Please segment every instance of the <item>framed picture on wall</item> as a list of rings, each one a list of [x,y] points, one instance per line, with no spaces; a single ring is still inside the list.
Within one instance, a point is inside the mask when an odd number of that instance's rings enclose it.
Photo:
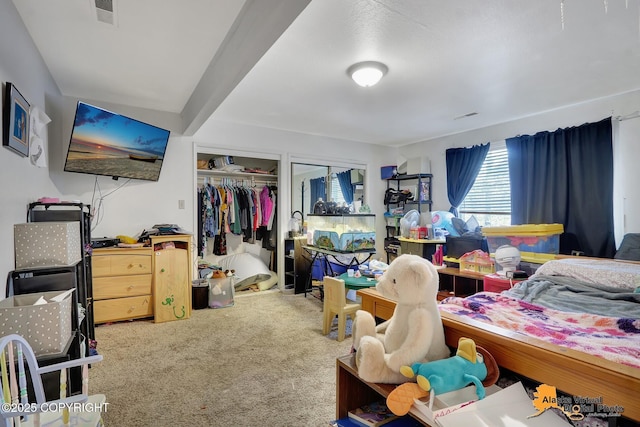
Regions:
[[[3,108],[3,146],[11,150],[24,157],[29,156],[29,113],[30,105],[13,84],[7,81],[5,91],[5,100]]]

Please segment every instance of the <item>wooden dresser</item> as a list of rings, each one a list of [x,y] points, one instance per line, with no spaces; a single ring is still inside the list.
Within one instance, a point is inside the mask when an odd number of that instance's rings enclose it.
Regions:
[[[95,324],[140,318],[152,317],[156,323],[191,318],[191,282],[193,273],[190,235],[162,235],[151,237],[151,246],[136,248],[120,248],[116,247],[95,249],[92,256],[93,295],[94,303],[94,320]]]
[[[108,248],[94,249],[92,257],[93,288],[94,308],[94,320],[96,324],[101,323],[153,316],[152,279],[152,256],[153,252],[151,246],[141,248]]]

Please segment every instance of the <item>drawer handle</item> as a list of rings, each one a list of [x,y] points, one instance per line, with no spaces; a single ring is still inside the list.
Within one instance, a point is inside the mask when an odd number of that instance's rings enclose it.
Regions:
[[[165,269],[163,268],[159,271],[164,272],[165,272]]]
[[[131,290],[135,288],[134,287],[133,285],[130,285],[127,289]]]
[[[136,307],[135,306],[131,306],[128,312],[130,313],[134,311]]]

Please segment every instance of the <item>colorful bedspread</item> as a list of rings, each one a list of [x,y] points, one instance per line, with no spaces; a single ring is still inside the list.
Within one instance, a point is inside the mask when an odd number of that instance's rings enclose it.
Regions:
[[[601,357],[619,363],[640,368],[640,319],[608,317],[592,314],[563,312],[491,292],[482,292],[465,298],[450,297],[442,301],[439,306],[440,310],[494,325],[551,343]]]

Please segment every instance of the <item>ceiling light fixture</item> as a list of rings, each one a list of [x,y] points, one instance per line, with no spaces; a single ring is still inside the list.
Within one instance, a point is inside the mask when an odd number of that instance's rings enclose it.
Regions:
[[[380,62],[372,61],[366,61],[364,62],[357,63],[347,68],[347,74],[360,86],[365,87],[369,87],[377,84],[380,80],[388,71],[388,67]]]

